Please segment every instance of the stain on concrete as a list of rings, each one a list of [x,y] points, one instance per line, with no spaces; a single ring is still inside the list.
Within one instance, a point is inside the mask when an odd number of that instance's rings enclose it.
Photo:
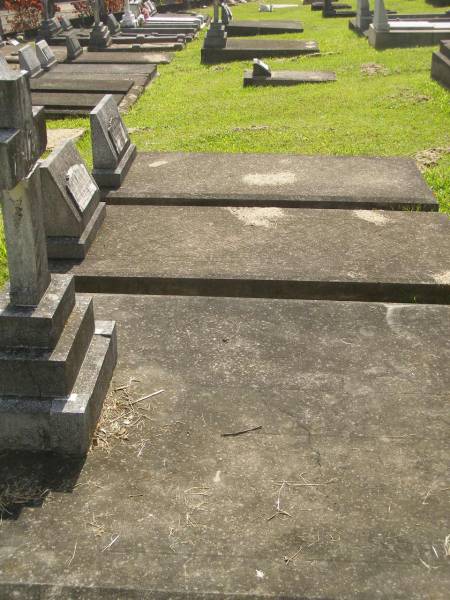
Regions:
[[[283,209],[275,207],[233,207],[231,208],[226,208],[232,215],[236,217],[246,225],[268,228],[276,226],[277,222],[286,216]]]
[[[450,284],[450,271],[445,271],[445,272],[438,274],[433,275],[434,280],[439,284]]]
[[[295,182],[296,178],[295,173],[288,171],[283,171],[276,173],[251,173],[243,176],[242,180],[244,184],[255,186],[272,186],[289,185]]]
[[[162,166],[168,164],[168,161],[166,160],[160,160],[148,164],[149,167],[154,168]]]
[[[383,225],[389,222],[390,219],[383,213],[381,211],[361,210],[354,210],[353,213],[356,217],[376,225]]]

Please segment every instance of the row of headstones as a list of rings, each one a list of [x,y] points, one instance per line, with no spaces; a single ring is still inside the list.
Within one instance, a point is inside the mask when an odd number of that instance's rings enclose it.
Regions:
[[[43,107],[32,107],[28,78],[24,72],[10,71],[0,73],[0,192],[9,271],[9,287],[0,294],[0,449],[31,450],[57,450],[69,453],[86,454],[112,375],[116,360],[115,323],[95,321],[92,298],[76,298],[73,275],[49,275],[45,221],[52,226],[60,221],[65,233],[77,233],[83,221],[97,210],[99,191],[73,147],[66,146],[46,161],[37,163],[46,146],[46,128]],[[107,121],[105,135],[113,137],[117,126]]]
[[[35,78],[41,76],[44,71],[49,71],[59,63],[52,49],[45,40],[41,40],[34,45],[36,46],[27,45],[19,49],[18,53],[20,69],[28,73],[31,78]],[[70,61],[74,60],[83,53],[83,49],[78,39],[74,36],[69,36],[66,38],[67,58]]]
[[[51,258],[82,258],[93,240],[93,232],[100,223],[92,223],[93,218],[101,219],[103,215],[100,205],[100,187],[111,188],[120,186],[134,159],[137,149],[131,142],[127,131],[112,95],[106,95],[90,114],[91,133],[93,153],[93,176],[90,175],[81,157],[72,142],[67,142],[57,149],[46,159],[40,162],[42,192],[44,203],[45,226],[48,238],[48,251]],[[9,70],[4,61],[0,66],[0,74],[7,74]]]

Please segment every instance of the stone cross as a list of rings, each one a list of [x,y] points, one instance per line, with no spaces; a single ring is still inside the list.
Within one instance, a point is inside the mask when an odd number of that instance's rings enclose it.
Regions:
[[[373,21],[373,26],[376,31],[386,32],[390,31],[390,28],[386,11],[383,0],[375,0],[375,7]]]
[[[11,72],[0,77],[0,191],[10,279],[10,299],[12,304],[18,306],[37,306],[50,282],[47,260],[46,237],[43,219],[39,173],[35,167],[37,159],[45,146],[45,140],[39,140],[39,131],[35,123],[36,114],[31,106],[31,97],[25,73]]]

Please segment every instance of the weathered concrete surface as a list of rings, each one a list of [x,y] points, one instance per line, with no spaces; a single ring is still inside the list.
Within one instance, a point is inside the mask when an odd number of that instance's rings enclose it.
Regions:
[[[82,80],[71,79],[70,77],[57,79],[57,78],[48,79],[46,77],[30,80],[30,87],[33,92],[71,92],[75,94],[88,92],[97,93],[120,93],[124,94],[128,92],[133,85],[133,81],[129,79],[104,81],[92,79]]]
[[[117,293],[172,293],[209,295],[304,298],[393,300],[448,303],[450,299],[450,221],[446,215],[436,213],[353,211],[309,209],[185,207],[108,206],[105,221],[83,263],[73,268],[78,291]],[[60,272],[68,269],[62,264],[53,267]]]
[[[244,86],[288,86],[309,83],[325,83],[337,80],[335,72],[327,71],[272,71],[271,76],[270,77],[258,76],[254,76],[252,70],[246,70],[244,73]]]
[[[150,76],[154,76],[157,71],[157,67],[153,64],[76,64],[73,63],[69,64],[60,64],[53,68],[51,73],[45,75],[46,78],[53,74],[58,76],[69,76],[82,74],[87,77],[91,74],[106,74],[112,76],[120,75],[124,78],[134,78],[135,75]]]
[[[431,191],[420,174],[413,160],[401,158],[332,157],[271,154],[158,153],[138,153],[136,158],[121,188],[106,195],[107,203],[129,204],[159,204],[312,207],[335,208],[378,208],[389,209],[419,208],[423,210],[438,210],[438,205]]]
[[[432,59],[431,74],[432,78],[438,81],[446,87],[450,89],[450,40],[441,42],[439,51],[433,52]]]
[[[300,21],[264,20],[233,20],[226,25],[226,30],[229,37],[240,36],[262,35],[286,33],[294,33],[303,32],[303,25]]]
[[[120,352],[113,388],[131,383],[129,396],[133,401],[163,389],[163,393],[135,404],[146,417],[128,430],[128,439],[113,442],[109,453],[96,448],[83,463],[1,455],[0,484],[28,480],[43,496],[34,506],[9,506],[13,518],[3,517],[0,551],[0,596],[28,600],[49,597],[60,600],[165,599],[278,598],[336,600],[425,600],[447,600],[450,583],[449,559],[444,556],[444,541],[448,531],[448,457],[449,307],[355,303],[124,296],[95,298],[95,314],[117,320]],[[262,429],[235,437],[221,437],[253,426]],[[289,514],[275,516],[278,498],[280,510]]]
[[[74,60],[69,62],[69,64],[121,64],[125,65],[146,64],[167,64],[171,62],[171,57],[167,54],[163,54],[156,52],[136,52],[132,51],[126,52],[93,52],[85,52]]]
[[[103,93],[61,92],[32,92],[32,101],[34,106],[43,106],[46,114],[55,117],[59,115],[63,116],[70,115],[86,115],[100,102],[104,95]],[[118,105],[125,97],[124,93],[116,94],[111,94]]]
[[[201,62],[207,64],[237,60],[243,60],[257,58],[285,56],[295,56],[320,52],[316,41],[290,40],[264,39],[242,39],[238,38],[227,40],[225,48],[206,47],[202,47],[201,52]]]

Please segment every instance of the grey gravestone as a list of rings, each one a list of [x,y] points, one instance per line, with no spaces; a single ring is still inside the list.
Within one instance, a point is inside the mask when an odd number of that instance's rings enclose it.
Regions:
[[[224,25],[228,25],[233,19],[233,15],[231,10],[226,3],[221,3],[221,18],[222,22]]]
[[[43,200],[44,220],[48,243],[48,253],[50,258],[61,259],[78,259],[84,257],[98,230],[105,216],[105,205],[99,202],[100,198],[100,192],[94,180],[89,173],[73,142],[69,140],[53,151],[51,155],[40,163],[40,171]]]
[[[271,70],[268,64],[256,58],[254,59],[253,60],[253,76],[256,77],[271,77]]]
[[[93,51],[106,48],[110,46],[112,42],[111,37],[108,27],[101,22],[101,13],[100,0],[93,0],[92,4],[94,13],[94,24],[89,39],[88,50]]]
[[[40,63],[42,68],[46,71],[50,70],[53,66],[57,64],[57,60],[53,52],[45,40],[41,40],[36,43],[36,55]]]
[[[1,16],[0,17],[0,47],[3,47],[6,43],[3,38],[4,36],[4,31],[3,24]]]
[[[79,41],[75,35],[70,35],[66,37],[67,60],[70,61],[74,60],[83,54],[83,49]]]
[[[18,71],[0,76],[0,188],[10,281],[9,288],[0,294],[0,450],[58,451],[82,455],[87,452],[116,361],[115,323],[111,322],[94,323],[92,298],[76,298],[73,277],[67,274],[49,277],[40,180],[40,170],[36,168],[36,160],[45,148],[46,132],[40,121],[42,111],[33,109],[26,75]]]
[[[21,70],[27,71],[32,78],[37,77],[43,73],[42,67],[35,50],[31,45],[26,45],[18,51],[19,58],[19,62]]]
[[[56,17],[51,17],[49,8],[49,4],[48,0],[42,0],[43,8],[43,17],[40,28],[38,32],[38,39],[44,39],[50,41],[54,37],[58,35],[62,32],[62,27],[60,23]]]
[[[227,36],[226,27],[219,18],[219,9],[218,0],[214,0],[214,13],[213,20],[205,37],[204,42],[203,48],[208,49],[222,49],[226,47],[227,41]]]
[[[385,32],[389,32],[390,28],[387,13],[384,4],[383,0],[375,0],[375,7],[373,19],[373,27],[376,31]]]
[[[71,31],[74,29],[70,21],[67,17],[61,16],[59,19],[62,29],[67,32],[67,31]]]
[[[136,147],[131,142],[126,128],[119,113],[116,103],[111,95],[106,95],[90,114],[91,133],[93,157],[93,170],[92,175],[101,188],[118,188],[124,179],[136,155]]]
[[[11,70],[4,56],[0,55],[0,77],[10,72]]]
[[[111,13],[107,15],[106,20],[106,24],[112,36],[120,32],[120,25],[116,18],[115,18],[114,14]]]

